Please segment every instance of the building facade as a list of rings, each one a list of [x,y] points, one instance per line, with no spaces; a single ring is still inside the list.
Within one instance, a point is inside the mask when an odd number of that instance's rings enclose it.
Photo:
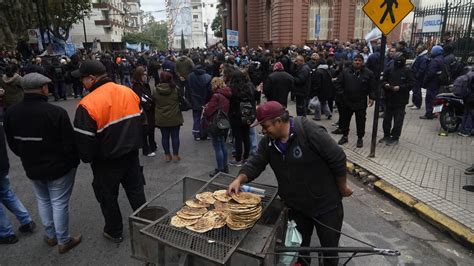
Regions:
[[[264,46],[282,47],[294,44],[298,45],[309,44],[319,41],[331,40],[350,41],[356,39],[362,39],[375,26],[372,22],[364,13],[362,9],[366,1],[362,0],[221,0],[223,11],[223,31],[230,29],[239,31],[239,45],[247,44],[251,47]],[[394,31],[399,37],[400,24]],[[388,40],[394,42],[396,38],[388,36]]]
[[[92,47],[93,42],[98,45],[98,50],[117,50],[122,49],[122,38],[125,33],[140,31],[142,26],[142,20],[143,11],[140,10],[140,0],[91,0],[92,7],[86,18],[81,22],[74,24],[70,32],[71,38],[73,43],[79,46]]]

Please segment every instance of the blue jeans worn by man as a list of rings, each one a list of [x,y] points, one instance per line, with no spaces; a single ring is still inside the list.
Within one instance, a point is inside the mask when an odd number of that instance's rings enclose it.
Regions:
[[[20,230],[21,232],[25,232],[32,231],[35,226],[32,220],[30,215],[22,203],[11,189],[9,180],[8,176],[0,177],[0,202],[3,204],[0,204],[0,244],[12,244],[18,242],[18,239],[15,234],[11,223],[7,216],[5,211],[3,207],[4,206],[14,214],[18,220],[21,225]],[[25,231],[26,228],[32,229]]]
[[[193,120],[193,124],[192,133],[194,137],[195,140],[201,140],[202,137],[206,137],[201,135],[201,121],[202,109],[200,110],[192,110]]]
[[[474,117],[474,108],[471,108],[467,106],[466,105],[465,110],[463,116],[462,123],[459,131],[459,135],[464,136],[470,136],[472,132],[474,121],[473,123]]]
[[[67,244],[71,239],[69,232],[69,200],[72,192],[75,179],[76,168],[72,168],[67,174],[60,178],[53,180],[32,180],[37,201],[39,214],[48,239],[52,239],[56,238],[59,245]]]

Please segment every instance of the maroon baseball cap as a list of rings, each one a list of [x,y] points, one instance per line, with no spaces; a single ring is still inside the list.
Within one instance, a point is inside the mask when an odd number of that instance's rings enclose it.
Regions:
[[[255,127],[263,122],[280,116],[285,112],[285,108],[278,102],[274,101],[270,101],[260,105],[256,110],[256,116],[257,120],[252,124],[251,123],[251,127]]]

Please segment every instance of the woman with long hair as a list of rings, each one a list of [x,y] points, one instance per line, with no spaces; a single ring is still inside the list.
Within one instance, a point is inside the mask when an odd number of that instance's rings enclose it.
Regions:
[[[208,123],[212,123],[219,110],[228,115],[230,106],[231,90],[229,87],[227,87],[222,79],[218,77],[214,77],[211,81],[212,95],[210,101],[208,102],[203,110],[203,117]],[[228,163],[227,156],[227,152],[225,140],[228,130],[220,134],[217,132],[213,132],[210,129],[210,133],[212,140],[212,142],[216,157],[217,167],[210,175],[212,177],[220,172],[228,173],[229,171],[227,164]]]
[[[179,150],[180,143],[179,134],[180,128],[184,121],[179,105],[179,96],[178,89],[173,80],[173,75],[169,72],[163,70],[160,74],[160,79],[161,83],[156,87],[156,92],[154,96],[155,102],[155,124],[160,129],[162,136],[162,144],[165,154],[165,161],[168,162],[172,161],[176,162],[180,161]],[[173,155],[171,155],[170,146],[170,137],[173,150]]]
[[[250,151],[250,138],[249,134],[250,124],[255,121],[244,121],[245,119],[242,114],[242,108],[248,109],[255,114],[255,102],[251,86],[246,77],[245,74],[238,70],[236,70],[231,74],[230,86],[232,93],[230,104],[229,118],[234,139],[235,153],[235,159],[229,162],[229,165],[240,166],[248,159]]]
[[[143,110],[142,116],[144,121],[143,126],[143,145],[142,152],[143,150],[143,155],[151,157],[156,156],[155,152],[157,148],[155,140],[155,104],[149,84],[147,82],[147,73],[144,67],[140,66],[135,69],[135,70],[132,76],[132,88],[135,93],[139,96],[140,100],[140,104]]]

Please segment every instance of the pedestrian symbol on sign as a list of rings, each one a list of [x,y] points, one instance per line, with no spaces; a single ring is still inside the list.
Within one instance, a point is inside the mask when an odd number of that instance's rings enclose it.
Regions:
[[[398,8],[398,4],[397,0],[384,0],[384,1],[380,6],[380,8],[382,8],[386,5],[386,9],[380,21],[381,25],[385,20],[387,15],[390,14],[390,18],[392,23],[396,23],[395,18],[393,11],[393,5],[395,5],[395,8]]]

